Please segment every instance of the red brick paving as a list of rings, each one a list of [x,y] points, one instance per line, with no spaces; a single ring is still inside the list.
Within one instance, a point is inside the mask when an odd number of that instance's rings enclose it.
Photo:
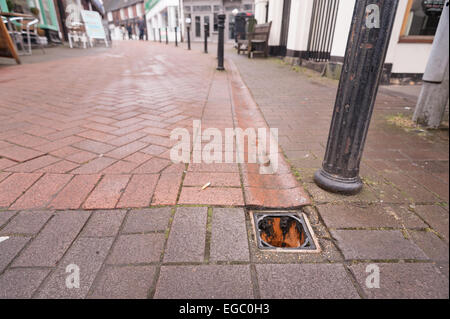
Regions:
[[[5,158],[1,158],[0,161],[0,170],[3,169],[7,168],[16,164],[18,163],[11,160]]]
[[[212,187],[222,186],[235,187],[241,187],[240,176],[238,173],[204,173],[188,172],[185,177],[183,184],[185,186],[203,186],[210,182]]]
[[[74,163],[67,161],[63,160],[51,165],[38,170],[36,172],[56,173],[62,174],[67,173],[72,170],[79,166]]]
[[[162,173],[156,187],[152,202],[153,205],[175,205],[177,202],[178,193],[182,179],[182,173]]]
[[[3,172],[1,172],[0,175],[0,182],[8,177],[11,173]]]
[[[276,207],[280,204],[261,190],[267,188],[280,188],[284,198],[292,194],[307,199],[292,176],[280,175],[259,179],[254,175],[243,180],[251,182],[241,185],[239,164],[191,164],[186,167],[174,164],[169,160],[170,148],[178,142],[169,139],[171,129],[181,127],[192,131],[192,120],[201,119],[204,127],[231,128],[236,124],[242,127],[266,127],[247,91],[243,90],[238,74],[215,71],[215,57],[209,56],[190,55],[174,48],[130,42],[125,45],[118,45],[109,52],[96,55],[59,60],[18,67],[9,67],[3,71],[8,81],[1,84],[5,88],[0,95],[0,111],[4,124],[0,132],[0,174],[4,179],[0,183],[0,206],[20,208],[94,209],[122,207],[146,207],[150,205],[171,205],[179,203],[225,205],[245,205],[243,187],[246,195],[254,187],[259,190],[247,196],[253,204]],[[122,64],[117,64],[117,59],[111,56],[111,52],[121,56]],[[211,182],[210,188],[199,192],[199,187]],[[249,169],[242,163],[244,178]],[[31,186],[41,176],[32,173],[44,173],[36,184]],[[59,76],[62,68],[66,71],[64,77]],[[6,178],[7,171],[16,173]],[[246,108],[248,113],[242,113],[241,107]],[[30,95],[23,95],[25,88]],[[153,72],[156,64],[159,72]]]
[[[183,187],[180,195],[179,204],[203,204],[214,205],[237,206],[244,206],[244,202],[241,188],[207,188],[203,190],[199,187]]]
[[[87,209],[102,208],[115,208],[118,201],[123,192],[124,192],[130,178],[130,175],[105,175],[103,178],[94,190],[89,196],[83,205],[83,208]]]
[[[154,192],[159,176],[160,175],[154,174],[146,174],[142,175],[133,175],[117,206],[118,208],[137,207],[145,207],[150,205],[152,196]]]
[[[97,183],[101,176],[99,175],[77,175],[62,189],[50,204],[48,208],[63,209],[76,209],[80,208],[82,204]]]
[[[53,156],[45,155],[44,156],[36,158],[15,166],[5,170],[7,171],[18,172],[24,172],[22,173],[30,172],[34,172],[34,171],[39,169],[50,165],[56,162],[60,161],[61,160]]]
[[[46,174],[21,196],[11,207],[13,209],[22,209],[37,208],[46,207],[57,193],[69,182],[73,175],[65,174]]]
[[[38,151],[23,147],[19,146],[11,146],[0,150],[0,156],[3,156],[1,157],[21,162],[23,162],[39,156],[43,155],[43,153]]]
[[[41,174],[34,174],[16,173],[11,175],[0,183],[0,207],[8,207],[20,196],[37,180],[43,175]]]

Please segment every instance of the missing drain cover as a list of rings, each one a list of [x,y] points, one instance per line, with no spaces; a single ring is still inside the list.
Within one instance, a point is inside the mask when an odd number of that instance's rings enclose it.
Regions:
[[[298,212],[253,212],[252,222],[254,227],[255,233],[259,248],[263,250],[288,251],[291,252],[319,252],[319,246],[305,214]]]

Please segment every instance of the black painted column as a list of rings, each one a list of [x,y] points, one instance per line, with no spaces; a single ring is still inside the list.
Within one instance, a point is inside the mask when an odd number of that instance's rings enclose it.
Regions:
[[[317,185],[326,190],[333,192],[347,194],[356,194],[361,190],[363,185],[359,176],[360,164],[381,76],[399,0],[357,0],[355,7],[341,76],[324,160],[322,169],[316,172],[314,179]]]
[[[218,17],[218,65],[217,70],[225,70],[224,65],[224,38],[225,18],[225,14],[219,14]]]
[[[191,50],[190,34],[190,25],[188,25],[187,28],[187,38],[188,46],[188,50]]]
[[[207,42],[208,40],[209,24],[205,23],[204,26],[204,53],[208,53],[208,44]]]
[[[161,32],[161,28],[159,28],[159,40],[160,44],[162,41]]]
[[[168,44],[168,27],[166,27],[166,44]]]
[[[175,46],[178,46],[177,29],[178,29],[176,25],[175,27]]]

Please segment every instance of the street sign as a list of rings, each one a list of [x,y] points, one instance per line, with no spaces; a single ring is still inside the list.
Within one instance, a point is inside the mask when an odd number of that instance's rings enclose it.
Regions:
[[[100,39],[105,41],[106,45],[108,47],[108,43],[106,37],[105,31],[103,26],[101,17],[99,13],[95,11],[81,10],[81,14],[84,24],[87,36],[91,39]]]

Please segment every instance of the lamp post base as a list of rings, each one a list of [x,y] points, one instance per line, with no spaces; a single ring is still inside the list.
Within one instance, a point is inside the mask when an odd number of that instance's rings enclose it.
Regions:
[[[359,193],[363,187],[363,183],[359,177],[351,178],[344,178],[333,175],[325,172],[322,168],[315,173],[314,178],[315,183],[320,187],[325,190],[330,192],[343,194],[348,195],[354,195]]]
[[[226,69],[223,67],[217,67],[216,70],[220,71],[224,71]]]

